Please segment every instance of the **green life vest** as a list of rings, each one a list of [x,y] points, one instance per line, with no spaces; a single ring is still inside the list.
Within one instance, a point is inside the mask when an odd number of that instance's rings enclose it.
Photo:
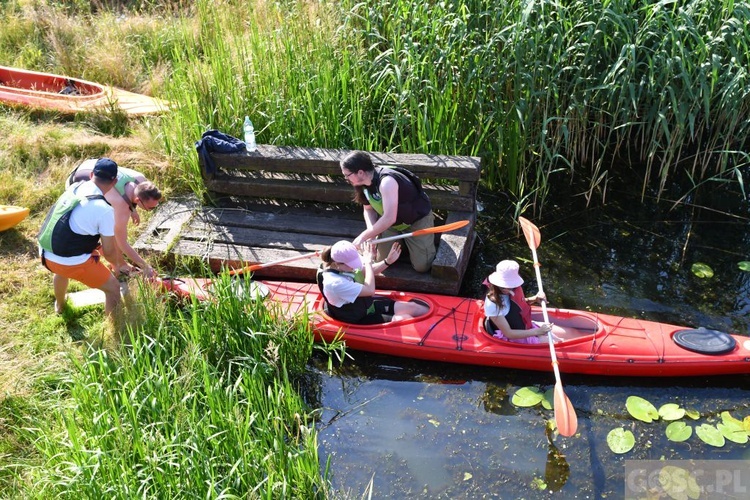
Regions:
[[[38,242],[41,248],[62,257],[70,257],[90,253],[99,245],[100,235],[84,235],[74,232],[70,227],[70,217],[73,210],[85,200],[92,200],[101,199],[106,201],[103,195],[80,196],[75,193],[81,183],[77,183],[66,190],[60,197],[48,213],[43,223],[38,236]]]

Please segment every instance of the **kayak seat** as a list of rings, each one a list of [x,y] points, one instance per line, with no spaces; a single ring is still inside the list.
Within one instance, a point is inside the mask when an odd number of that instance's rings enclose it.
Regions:
[[[725,354],[735,349],[736,343],[735,339],[727,333],[715,330],[711,330],[701,327],[697,329],[687,329],[678,331],[673,334],[673,341],[682,348],[695,352],[704,354],[713,355]]]

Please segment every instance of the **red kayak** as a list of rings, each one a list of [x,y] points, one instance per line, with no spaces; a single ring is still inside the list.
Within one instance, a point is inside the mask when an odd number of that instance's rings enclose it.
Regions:
[[[357,325],[336,321],[322,311],[324,302],[316,284],[287,282],[257,281],[251,288],[252,293],[280,304],[287,318],[305,312],[311,313],[316,338],[330,342],[340,335],[348,347],[359,350],[416,359],[529,370],[551,371],[550,349],[546,342],[538,344],[521,344],[494,338],[487,332],[482,300],[422,293],[379,291],[378,295],[389,296],[396,300],[415,300],[429,305],[430,311],[427,315],[409,320],[378,325]],[[575,336],[554,344],[561,372],[613,376],[657,376],[661,377],[750,374],[750,338],[702,328],[695,329],[655,322],[574,310],[548,308],[550,322],[574,330]],[[210,297],[210,280],[188,278],[184,279],[163,279],[162,286],[182,297],[193,295],[202,300]],[[542,321],[541,309],[535,307],[533,315],[536,320]]]
[[[130,116],[146,115],[166,111],[170,105],[167,101],[84,80],[58,75],[0,66],[0,103],[23,106],[72,114],[82,112],[109,110],[114,106]]]

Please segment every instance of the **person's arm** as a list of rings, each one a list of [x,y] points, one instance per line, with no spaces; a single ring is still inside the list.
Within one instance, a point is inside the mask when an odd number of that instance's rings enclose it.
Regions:
[[[546,294],[543,292],[536,292],[538,293],[531,297],[525,297],[524,299],[527,303],[531,304],[535,303],[539,303],[542,301],[546,301]]]
[[[138,212],[135,207],[127,206],[130,211],[130,217],[133,223],[137,225],[140,223],[140,216]],[[132,182],[126,184],[124,188],[125,192],[129,199],[133,199],[134,192],[136,184]],[[143,175],[135,176],[139,183],[146,180]]]
[[[511,328],[505,316],[492,316],[491,320],[496,329],[500,330],[507,339],[522,339],[535,336],[547,335],[545,334],[551,330],[551,325],[547,323],[543,323],[538,327],[527,330],[510,329]]]
[[[359,247],[364,242],[376,237],[378,233],[373,234],[371,230],[376,223],[379,216],[372,206],[366,204],[363,209],[363,215],[367,228],[358,235],[352,242],[355,246]]]
[[[114,236],[101,236],[100,239],[101,243],[101,247],[102,253],[107,261],[111,263],[116,262],[118,257],[120,253],[115,240]]]
[[[127,225],[130,218],[130,211],[128,205],[117,192],[115,193],[118,199],[108,200],[113,207],[115,220],[114,229],[114,237],[117,245],[120,251],[117,271],[119,267],[124,262],[121,255],[124,253],[130,261],[140,268],[146,277],[152,277],[154,273],[153,269],[132,247],[128,242],[127,237]]]
[[[374,250],[373,248],[373,244],[369,243],[365,243],[362,258],[365,276],[364,279],[364,283],[359,294],[360,297],[368,297],[374,295],[375,291],[375,274],[372,265],[372,259]]]
[[[397,215],[399,194],[397,181],[389,176],[384,176],[381,181],[379,188],[382,199],[383,207],[383,215],[378,218],[376,212],[371,206],[367,205],[364,208],[365,221],[369,228],[364,231],[352,242],[357,245],[375,238],[389,228],[395,224]]]
[[[382,273],[386,269],[392,265],[397,261],[401,254],[401,247],[398,242],[394,242],[387,256],[383,261],[377,262],[373,264],[373,270],[376,275]]]

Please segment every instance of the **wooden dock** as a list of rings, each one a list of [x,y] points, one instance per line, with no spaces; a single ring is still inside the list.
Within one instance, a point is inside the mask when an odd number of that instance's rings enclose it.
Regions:
[[[139,252],[156,253],[168,258],[180,256],[199,258],[217,272],[223,267],[238,268],[253,264],[261,264],[316,252],[342,239],[352,241],[365,227],[361,208],[351,201],[352,189],[340,173],[339,160],[349,151],[260,145],[254,153],[210,154],[216,168],[210,174],[203,164],[204,181],[212,197],[212,205],[202,203],[194,197],[171,200],[161,206],[134,246]],[[451,294],[458,293],[474,243],[476,216],[476,192],[481,168],[479,159],[474,157],[371,153],[376,164],[404,166],[420,176],[437,215],[436,225],[469,219],[468,225],[454,232],[439,235],[438,251],[431,273],[417,273],[411,267],[406,256],[377,279],[378,288]],[[315,257],[257,270],[254,275],[261,278],[313,282],[320,260]]]

